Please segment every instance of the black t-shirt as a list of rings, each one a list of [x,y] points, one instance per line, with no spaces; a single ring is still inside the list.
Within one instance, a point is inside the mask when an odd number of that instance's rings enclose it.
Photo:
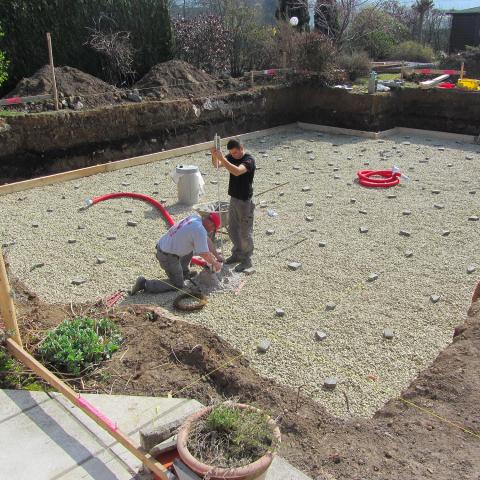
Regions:
[[[228,192],[229,196],[242,200],[248,200],[252,198],[253,194],[253,184],[256,167],[254,158],[250,154],[246,153],[240,160],[235,160],[230,154],[226,156],[226,159],[235,166],[245,165],[247,172],[241,175],[237,176],[230,174],[229,187]]]

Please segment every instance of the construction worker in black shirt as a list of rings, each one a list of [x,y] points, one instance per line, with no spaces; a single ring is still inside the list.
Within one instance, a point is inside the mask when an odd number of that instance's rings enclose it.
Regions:
[[[220,150],[212,149],[212,163],[215,168],[224,167],[230,174],[228,193],[230,197],[228,234],[233,244],[232,254],[225,263],[230,264],[237,263],[234,271],[241,272],[252,267],[252,256],[254,248],[253,235],[253,226],[255,205],[252,199],[253,195],[253,184],[256,167],[254,158],[250,154],[246,153],[243,144],[237,139],[232,139],[226,144],[229,154],[224,156]]]

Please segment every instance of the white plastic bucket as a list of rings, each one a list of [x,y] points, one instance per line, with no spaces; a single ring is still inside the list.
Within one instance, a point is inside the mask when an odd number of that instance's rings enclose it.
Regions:
[[[178,203],[190,206],[198,203],[200,196],[203,192],[203,188],[204,182],[197,166],[191,165],[178,165],[172,177],[177,184]]]

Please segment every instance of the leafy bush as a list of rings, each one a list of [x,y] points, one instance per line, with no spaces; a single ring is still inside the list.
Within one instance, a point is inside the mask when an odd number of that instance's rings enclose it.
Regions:
[[[422,45],[422,44],[412,41],[405,41],[394,47],[390,56],[392,59],[399,60],[411,61],[426,62],[431,62],[434,57],[434,53],[431,47]]]
[[[336,50],[331,39],[324,35],[316,32],[308,33],[296,33],[293,39],[293,63],[296,68],[317,72],[323,72],[331,63],[336,53]]]
[[[71,320],[66,320],[53,330],[49,332],[39,347],[39,354],[43,360],[60,371],[66,373],[79,374],[93,367],[102,361],[109,358],[118,349],[122,339],[115,325],[108,319],[95,320],[87,317],[82,317]]]
[[[382,60],[388,57],[391,53],[395,45],[402,41],[407,39],[409,35],[408,29],[399,21],[392,16],[377,8],[373,7],[366,7],[360,11],[354,20],[351,30],[351,48],[357,50],[365,50],[371,58],[378,60]]]
[[[62,0],[2,0],[0,4],[0,18],[6,35],[2,42],[2,48],[13,62],[10,74],[9,86],[30,75],[48,62],[48,56],[45,33],[51,31],[55,64],[72,66],[108,81],[102,69],[103,56],[84,45],[88,38],[90,30],[100,18],[109,18],[116,26],[116,31],[130,32],[135,57],[134,70],[142,77],[153,65],[172,59],[172,39],[170,19],[166,0],[84,0],[80,1]]]
[[[7,70],[9,66],[9,63],[4,52],[0,50],[0,87],[6,81],[8,77]],[[4,34],[0,24],[0,41],[4,36]]]
[[[347,53],[341,54],[338,60],[338,65],[346,71],[350,80],[355,81],[358,77],[367,75],[369,73],[371,64],[371,60],[366,52],[360,51],[355,51],[349,54]]]

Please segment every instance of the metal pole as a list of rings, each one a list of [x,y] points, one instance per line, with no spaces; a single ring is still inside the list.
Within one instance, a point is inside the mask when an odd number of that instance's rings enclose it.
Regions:
[[[51,69],[52,81],[54,98],[55,106],[55,110],[59,111],[59,107],[58,94],[56,80],[52,49],[51,34],[47,32],[47,40],[49,56],[49,60]]]
[[[217,198],[218,210],[220,218],[221,220],[222,218],[222,211],[220,195],[220,184],[219,180],[220,178],[219,167],[219,163],[218,160],[216,165],[217,183]],[[221,140],[219,135],[215,133],[215,148],[219,150],[220,152],[221,146]],[[223,238],[220,234],[220,248],[222,257],[222,259],[224,254],[223,249]]]
[[[8,336],[10,336],[21,348],[22,343],[17,321],[15,308],[12,296],[10,285],[8,278],[3,256],[3,252],[0,251],[0,312],[2,316]]]

